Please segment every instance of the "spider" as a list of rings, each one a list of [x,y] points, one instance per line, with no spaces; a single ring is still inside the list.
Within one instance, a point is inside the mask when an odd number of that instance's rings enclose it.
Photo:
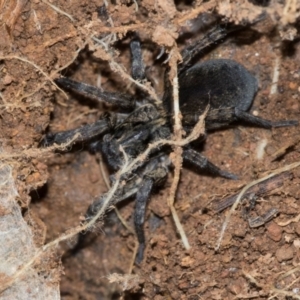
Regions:
[[[224,59],[216,59],[198,63],[191,66],[192,60],[204,49],[226,37],[231,30],[227,27],[218,25],[212,29],[200,40],[191,45],[182,51],[183,62],[178,65],[179,91],[179,97],[183,128],[186,132],[190,132],[209,104],[209,108],[205,121],[206,130],[218,129],[226,126],[236,121],[241,121],[259,127],[268,128],[298,125],[297,121],[292,120],[280,121],[270,121],[253,115],[248,112],[251,106],[258,88],[257,79],[242,65],[232,60]],[[170,139],[172,135],[172,92],[166,81],[165,86],[165,92],[161,103],[154,103],[144,96],[142,100],[126,94],[102,91],[96,87],[72,80],[68,78],[61,77],[55,81],[63,88],[74,91],[90,98],[110,103],[126,113],[106,113],[96,122],[71,130],[47,134],[44,140],[44,145],[61,144],[67,142],[77,134],[76,143],[88,143],[94,152],[100,151],[113,171],[117,172],[124,164],[125,156],[130,159],[137,157],[152,143],[161,139]],[[145,245],[144,219],[147,202],[154,187],[163,185],[172,166],[169,156],[171,150],[167,145],[157,149],[153,149],[146,160],[142,162],[128,175],[124,178],[125,184],[119,187],[115,194],[116,203],[135,196],[136,202],[134,216],[134,224],[139,246],[136,258],[137,263],[142,262]],[[230,179],[237,179],[236,175],[219,168],[194,149],[194,144],[183,146],[183,161],[194,166],[199,171],[206,171],[214,175]],[[132,62],[132,78],[142,81],[145,77],[145,69],[142,59],[141,47],[139,38],[136,34],[130,43]],[[86,218],[88,219],[95,215],[101,206],[103,199],[101,197],[88,207]],[[110,180],[114,180],[113,174]]]

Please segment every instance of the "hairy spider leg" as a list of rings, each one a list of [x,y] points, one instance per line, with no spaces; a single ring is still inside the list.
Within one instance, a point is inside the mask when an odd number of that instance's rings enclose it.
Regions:
[[[130,43],[131,57],[131,71],[132,77],[136,80],[141,80],[145,79],[145,67],[142,56],[142,52],[139,37],[137,33],[134,33],[134,36]]]
[[[191,63],[195,57],[197,57],[201,52],[202,51],[207,48],[226,37],[230,31],[225,28],[227,27],[220,25],[218,25],[214,27],[204,36],[197,40],[192,44],[188,46],[181,51],[182,61],[182,62],[178,67],[178,75],[180,75],[190,67]]]
[[[136,170],[135,175],[128,179],[126,185],[121,185],[117,190],[112,200],[112,204],[116,204],[134,196],[135,196],[136,202],[134,216],[134,221],[135,229],[139,245],[135,263],[140,263],[143,259],[145,244],[144,224],[145,218],[146,206],[151,194],[153,187],[161,184],[167,178],[168,172],[168,167],[171,165],[167,155],[160,155],[150,159],[148,163]],[[100,197],[90,205],[85,216],[87,221],[94,217],[101,208],[106,198],[105,195]],[[111,179],[114,183],[114,178],[112,175]],[[81,244],[84,237],[81,237]]]
[[[56,134],[51,133],[47,134],[42,143],[44,147],[45,146],[50,146],[54,144],[58,144],[58,145],[69,142],[70,141],[74,138],[74,143],[81,142],[86,142],[92,140],[92,139],[97,137],[106,132],[109,128],[109,121],[105,118],[103,118],[91,124],[88,124],[76,129],[59,132],[55,133]]]
[[[205,34],[205,35],[188,46],[181,51],[182,61],[178,68],[178,75],[181,75],[185,71],[191,66],[193,60],[204,50],[208,48],[227,37],[230,33],[238,31],[246,27],[239,25],[225,23],[222,23],[215,26]],[[251,24],[247,24],[250,26],[259,22],[265,18],[265,13],[256,18]]]
[[[249,124],[258,126],[264,128],[268,129],[282,127],[295,126],[299,124],[298,121],[294,120],[288,120],[270,121],[253,115],[249,113],[236,108],[235,107],[234,113],[235,117],[239,120],[245,121]]]
[[[268,129],[282,127],[294,126],[298,125],[298,121],[294,120],[285,120],[271,121],[251,114],[241,109],[232,107],[224,107],[226,108],[215,109],[209,110],[205,121],[206,129],[209,130],[218,129],[229,125],[233,121],[242,121],[250,125],[253,125],[262,128]],[[198,118],[196,115],[194,116],[189,116],[185,119],[190,120]]]
[[[135,108],[135,101],[132,96],[124,93],[110,92],[103,91],[97,87],[84,83],[73,80],[65,77],[62,77],[55,80],[57,84],[67,90],[73,91],[88,98],[93,99],[97,101],[103,101],[116,106],[122,109],[126,110]],[[141,80],[145,78],[145,67],[142,58],[142,54],[140,42],[139,38],[136,33],[134,39],[130,43],[132,67],[132,76],[134,79]]]
[[[145,246],[144,222],[145,216],[146,206],[151,194],[153,187],[162,184],[166,180],[168,173],[168,169],[171,163],[167,155],[159,155],[149,160],[149,162],[137,173],[141,174],[138,176],[143,179],[141,181],[139,184],[139,188],[136,194],[136,203],[134,216],[134,220],[135,228],[139,245],[136,258],[136,263],[140,263],[143,259],[143,257]]]
[[[134,216],[134,221],[135,229],[137,237],[139,244],[136,259],[136,263],[140,264],[143,259],[143,257],[145,246],[145,235],[143,227],[144,225],[145,217],[146,205],[151,193],[154,182],[153,178],[148,177],[144,177],[140,185],[141,185],[136,195],[135,211]]]
[[[183,158],[184,162],[188,162],[199,170],[202,171],[207,171],[212,174],[215,175],[223,177],[228,179],[237,180],[238,178],[237,176],[229,172],[222,170],[212,163],[204,156],[196,151],[192,149],[184,149],[183,152]]]
[[[56,83],[64,88],[64,89],[73,91],[88,98],[93,99],[99,101],[103,101],[108,103],[119,107],[123,109],[133,109],[135,105],[135,100],[133,100],[132,96],[127,94],[121,93],[109,92],[103,91],[97,87],[76,81],[65,77],[62,77],[55,80]]]

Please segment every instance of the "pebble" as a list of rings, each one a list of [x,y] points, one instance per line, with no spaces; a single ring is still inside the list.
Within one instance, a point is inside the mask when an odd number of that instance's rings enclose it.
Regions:
[[[292,259],[294,256],[294,252],[292,246],[286,245],[284,245],[276,251],[275,255],[276,259],[280,262],[286,261]]]
[[[274,222],[270,222],[267,227],[267,231],[268,235],[273,241],[277,242],[281,240],[282,236],[282,228]]]
[[[7,74],[8,75],[5,75],[2,81],[4,85],[9,85],[13,80],[12,76],[11,76]]]
[[[184,257],[181,261],[180,264],[183,267],[191,267],[193,266],[195,262],[194,259],[193,259],[189,256]]]
[[[289,84],[289,88],[293,90],[295,90],[297,88],[297,84],[294,82],[290,82]]]

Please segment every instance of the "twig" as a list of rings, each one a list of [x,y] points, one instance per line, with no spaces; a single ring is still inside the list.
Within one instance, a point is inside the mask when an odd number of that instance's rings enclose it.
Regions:
[[[300,166],[300,162],[296,162],[291,164],[275,170],[270,174],[264,177],[254,181],[245,186],[241,191],[238,196],[226,217],[221,229],[219,238],[216,245],[215,250],[219,250],[225,231],[227,227],[232,214],[236,209],[242,198],[248,189],[255,185],[272,177],[276,175],[284,172],[289,171],[299,166]]]
[[[174,204],[176,191],[178,187],[182,165],[182,153],[183,151],[181,146],[175,146],[174,149],[173,155],[175,155],[175,158],[173,162],[174,166],[175,166],[174,175],[167,202],[170,208],[175,225],[180,236],[184,246],[186,250],[189,250],[190,248],[189,242],[182,225],[177,214]],[[176,141],[182,141],[182,133],[183,133],[181,121],[181,116],[179,104],[179,89],[177,71],[177,60],[178,56],[172,55],[170,58],[169,62],[171,69],[173,75],[174,73],[174,77],[172,81],[173,93],[174,120],[174,137]]]
[[[248,189],[243,198],[249,197],[251,194],[255,194],[257,196],[262,196],[282,186],[284,181],[291,178],[292,174],[289,172],[284,172],[266,180],[262,181]],[[214,209],[218,213],[234,204],[236,200],[239,195],[239,191],[238,193],[220,200],[216,200],[214,205],[213,203]]]

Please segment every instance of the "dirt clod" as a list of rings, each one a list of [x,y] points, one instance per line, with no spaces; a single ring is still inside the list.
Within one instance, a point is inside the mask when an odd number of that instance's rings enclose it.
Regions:
[[[284,245],[277,250],[275,255],[277,260],[280,262],[291,260],[294,256],[294,251],[293,247],[288,245]]]
[[[270,222],[267,226],[267,231],[268,235],[272,240],[276,242],[280,241],[282,237],[282,233],[283,231],[281,227],[274,222]]]

